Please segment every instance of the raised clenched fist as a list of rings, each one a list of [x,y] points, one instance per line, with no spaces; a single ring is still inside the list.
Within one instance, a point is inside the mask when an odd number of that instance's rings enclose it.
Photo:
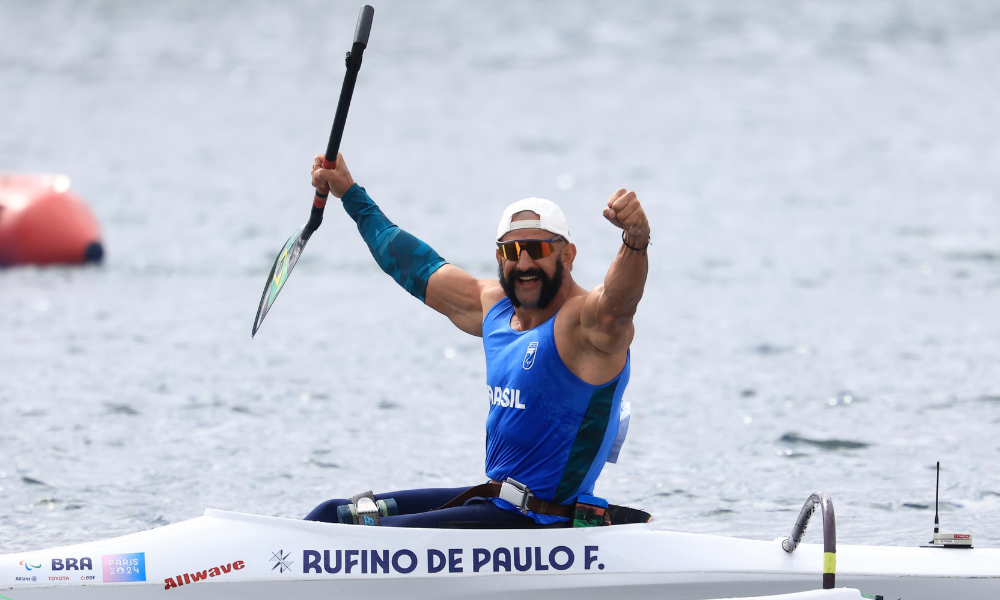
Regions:
[[[646,215],[635,193],[624,189],[620,189],[611,195],[603,212],[604,216],[613,224],[623,230],[628,238],[630,246],[644,247],[649,242],[650,228]]]

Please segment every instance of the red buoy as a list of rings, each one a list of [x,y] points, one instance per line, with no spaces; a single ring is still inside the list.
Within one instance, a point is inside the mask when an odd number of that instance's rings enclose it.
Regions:
[[[52,264],[77,264],[102,261],[104,252],[98,223],[83,200],[69,190],[69,180],[66,176],[0,174],[0,266],[27,264],[45,265]]]

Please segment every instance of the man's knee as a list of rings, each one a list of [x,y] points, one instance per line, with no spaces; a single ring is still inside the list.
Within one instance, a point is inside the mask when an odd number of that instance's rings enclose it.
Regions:
[[[338,522],[338,507],[349,503],[349,499],[332,499],[322,503],[312,510],[303,520],[327,522],[334,523]]]

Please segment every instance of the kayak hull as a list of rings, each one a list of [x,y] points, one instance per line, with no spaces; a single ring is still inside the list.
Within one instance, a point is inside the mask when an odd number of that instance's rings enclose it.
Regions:
[[[516,598],[542,598],[556,600],[606,600],[610,598],[626,598],[630,600],[709,600],[717,598],[748,598],[771,597],[794,600],[802,589],[815,590],[815,581],[784,582],[754,578],[734,579],[722,585],[716,580],[705,582],[660,580],[641,583],[642,577],[632,578],[632,582],[613,585],[602,584],[596,576],[577,577],[570,585],[560,585],[556,578],[544,585],[519,585],[499,576],[487,576],[481,579],[450,582],[445,586],[438,580],[416,578],[406,582],[385,580],[299,581],[284,582],[265,580],[224,583],[206,583],[202,588],[186,590],[176,595],[191,599],[234,600],[292,598],[299,600],[328,600],[332,598],[436,598],[444,600],[466,600],[471,597],[493,600]],[[861,578],[846,588],[890,593],[886,597],[911,599],[940,598],[996,598],[996,583],[979,580],[935,579],[931,581],[900,581],[896,579]],[[54,599],[107,600],[164,597],[163,587],[120,585],[116,587],[80,586],[72,590],[51,587],[4,591],[13,600],[47,600]],[[826,594],[803,594],[801,598],[830,599],[843,597],[861,600],[860,593],[844,594],[845,588]]]
[[[414,598],[435,598],[445,600],[467,600],[471,597],[492,600],[516,598],[542,598],[556,600],[606,600],[610,598],[626,598],[630,600],[694,600],[719,598],[720,593],[726,598],[756,596],[757,589],[766,589],[769,596],[782,589],[792,592],[816,588],[815,581],[783,586],[768,582],[734,580],[722,587],[716,583],[647,581],[641,584],[642,576],[629,583],[610,585],[601,582],[599,576],[557,577],[527,576],[515,582],[501,576],[489,575],[481,578],[452,581],[443,586],[441,581],[428,578],[416,578],[406,581],[392,580],[292,581],[284,582],[265,580],[224,583],[208,583],[200,588],[179,591],[177,595],[193,599],[231,599],[235,600],[289,598],[300,600],[328,600],[332,598],[391,598],[395,600]],[[76,587],[70,597],[68,589],[44,588],[10,591],[11,600],[41,600],[71,598],[85,600],[165,597],[162,587],[140,590],[133,586],[104,587],[98,586]],[[541,578],[550,581],[530,581]],[[856,593],[852,598],[861,599]]]
[[[61,548],[0,556],[0,594],[12,600],[158,597],[272,599],[276,597],[315,598],[347,597],[382,598],[483,598],[540,597],[573,600],[614,597],[694,600],[801,592],[821,588],[822,546],[804,543],[792,554],[783,551],[778,540],[771,542],[661,531],[648,524],[579,529],[523,530],[452,530],[379,528],[310,522],[209,510],[203,517],[119,538]],[[866,593],[910,600],[953,597],[975,600],[1000,598],[1000,551],[989,549],[959,550],[858,546],[839,547],[837,585],[861,588]]]

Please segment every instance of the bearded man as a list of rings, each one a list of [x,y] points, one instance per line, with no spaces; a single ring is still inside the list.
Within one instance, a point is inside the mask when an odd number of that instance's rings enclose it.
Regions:
[[[407,490],[375,495],[368,492],[349,499],[328,500],[312,511],[305,519],[333,522],[357,522],[357,514],[376,504],[381,511],[372,521],[383,526],[434,527],[490,522],[512,527],[565,526],[578,499],[597,500],[590,496],[606,460],[617,458],[622,397],[629,378],[629,347],[634,335],[633,318],[644,289],[650,233],[647,217],[634,192],[619,188],[609,199],[602,215],[622,232],[622,244],[602,284],[588,291],[573,281],[572,268],[577,254],[563,212],[551,201],[530,197],[509,205],[500,220],[496,238],[498,279],[478,279],[444,260],[426,244],[392,223],[353,179],[341,154],[332,169],[322,169],[322,155],[317,156],[312,168],[312,183],[321,198],[332,192],[355,221],[377,264],[410,294],[447,317],[462,331],[483,338],[486,356],[489,411],[486,423],[486,474],[491,482],[473,487]]]

